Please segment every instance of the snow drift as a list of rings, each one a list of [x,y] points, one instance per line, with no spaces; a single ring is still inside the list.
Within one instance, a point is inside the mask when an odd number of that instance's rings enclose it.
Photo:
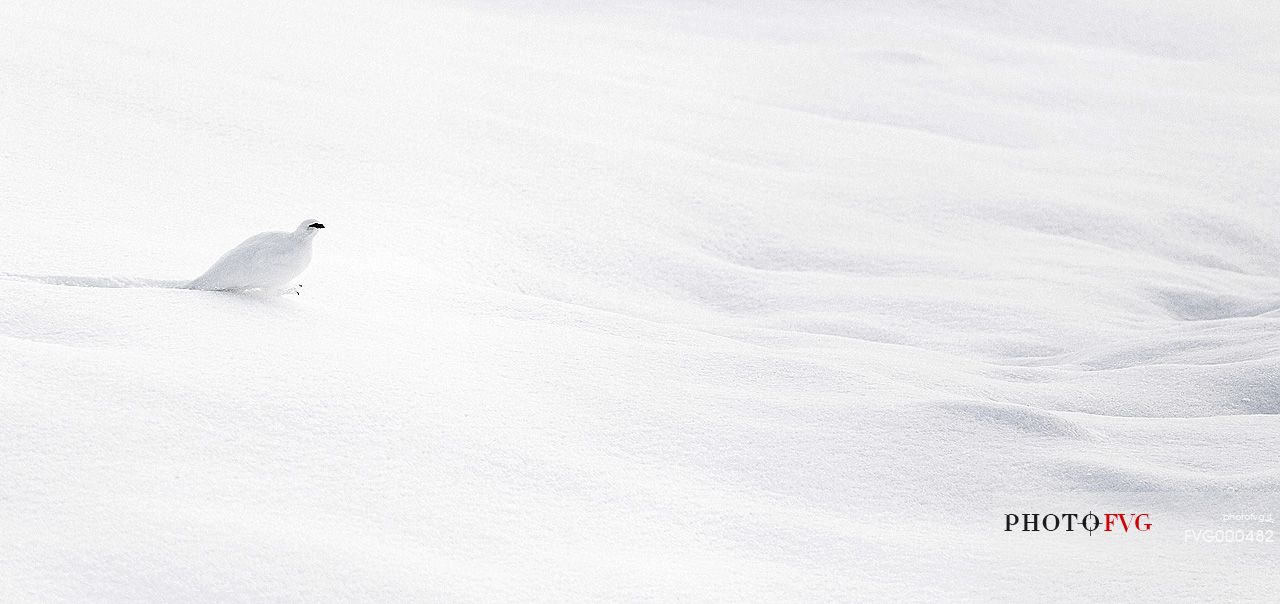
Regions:
[[[17,1],[0,8],[0,272],[37,278],[0,280],[0,599],[7,601],[161,600],[458,601],[1013,599],[1266,599],[1278,564],[1274,543],[1187,543],[1183,529],[1272,528],[1222,523],[1224,513],[1279,511],[1280,221],[1277,217],[1278,16],[1241,7],[1100,2],[1061,8],[993,3],[682,3],[623,9],[550,3],[105,5]],[[306,216],[326,218],[301,299],[265,299],[177,289],[108,286],[189,280],[232,240]],[[1151,513],[1154,530],[1141,536],[1003,532],[1005,513]]]

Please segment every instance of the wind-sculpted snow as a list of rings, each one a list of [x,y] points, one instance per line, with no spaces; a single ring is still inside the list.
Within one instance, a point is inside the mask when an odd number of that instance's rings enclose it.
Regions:
[[[0,279],[54,285],[81,287],[119,288],[176,288],[185,286],[189,280],[167,280],[139,278],[91,276],[47,275],[32,275],[0,273]]]
[[[1223,514],[1280,512],[1280,269],[1278,21],[1270,12],[1225,5],[902,3],[680,4],[627,8],[542,4],[297,4],[278,1],[205,5],[0,3],[0,536],[0,601],[619,601],[1268,600],[1280,560],[1271,544],[1185,542],[1184,530],[1275,527],[1222,523]],[[296,297],[268,298],[182,288],[231,243],[313,214],[327,226]],[[1005,513],[1151,513],[1153,531],[1135,534],[1004,533]]]

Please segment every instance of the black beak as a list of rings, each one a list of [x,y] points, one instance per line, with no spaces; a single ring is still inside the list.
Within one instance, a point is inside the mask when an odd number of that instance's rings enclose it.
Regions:
[[[318,223],[313,223],[309,225],[309,228],[316,228],[321,229],[325,228],[324,224]]]

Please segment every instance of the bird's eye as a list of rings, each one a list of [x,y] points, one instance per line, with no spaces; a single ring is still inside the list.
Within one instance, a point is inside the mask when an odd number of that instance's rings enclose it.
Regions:
[[[319,223],[311,223],[308,228],[325,228],[323,224]]]

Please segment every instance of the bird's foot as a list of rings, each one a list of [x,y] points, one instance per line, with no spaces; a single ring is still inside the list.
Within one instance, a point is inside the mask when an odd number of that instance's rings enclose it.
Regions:
[[[297,285],[292,287],[286,288],[279,290],[279,295],[289,295],[287,294],[301,295],[301,290],[302,284]]]

